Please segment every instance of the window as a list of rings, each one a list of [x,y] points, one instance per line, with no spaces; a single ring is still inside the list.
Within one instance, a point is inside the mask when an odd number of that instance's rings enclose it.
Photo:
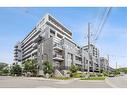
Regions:
[[[57,33],[57,37],[62,38],[64,37],[62,36],[61,35]]]
[[[88,64],[88,60],[86,60],[86,64]]]
[[[82,60],[81,57],[75,56],[75,58],[76,60],[81,61]]]
[[[54,35],[55,35],[55,31],[54,31],[51,29],[50,28],[50,33]]]

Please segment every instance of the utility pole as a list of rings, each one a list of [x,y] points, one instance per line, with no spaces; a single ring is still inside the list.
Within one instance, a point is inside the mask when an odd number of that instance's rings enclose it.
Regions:
[[[88,66],[87,70],[87,74],[89,78],[89,74],[90,70],[89,69],[90,65],[89,61],[90,63],[90,23],[88,23],[88,53],[89,59],[88,64],[87,68]]]
[[[108,65],[108,69],[107,67],[108,73],[108,77],[109,75],[109,55],[107,55]]]

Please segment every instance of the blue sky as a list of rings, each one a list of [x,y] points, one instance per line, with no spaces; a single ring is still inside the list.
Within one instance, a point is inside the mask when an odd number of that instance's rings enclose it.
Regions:
[[[93,35],[95,32],[96,27],[98,27],[98,23],[100,22],[100,17],[104,11],[104,8],[83,8],[77,7],[79,8],[0,8],[0,62],[6,62],[11,64],[13,61],[13,52],[14,46],[17,42],[22,40],[32,29],[37,23],[46,13],[50,13],[52,15],[57,19],[64,25],[72,31],[74,41],[81,46],[85,44],[86,44],[87,30],[87,23],[90,22],[91,24],[91,31]],[[110,65],[114,67],[115,67],[115,63],[117,62],[119,67],[126,66],[127,66],[127,18],[127,8],[112,8],[112,10],[99,37],[99,38],[95,43],[95,45],[99,48],[101,57],[102,56],[107,57],[107,54],[109,54],[110,60]]]

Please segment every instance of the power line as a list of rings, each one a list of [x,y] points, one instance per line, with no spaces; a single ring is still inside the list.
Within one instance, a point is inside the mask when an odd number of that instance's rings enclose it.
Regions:
[[[100,24],[99,22],[98,26],[95,31],[95,37],[97,35],[98,31],[99,30],[103,20],[104,19],[107,8],[105,8],[103,12],[100,16]]]
[[[93,35],[96,37],[99,29],[102,23],[103,18],[104,20],[106,10],[108,9],[106,8],[105,7],[103,11],[101,11],[102,9],[102,7],[100,11],[99,9],[96,19],[95,18],[94,29],[95,33]],[[95,39],[94,36],[91,42],[94,44],[95,44]],[[96,28],[95,26],[96,24]],[[98,20],[100,21],[97,21]],[[98,22],[100,23],[97,23]]]
[[[97,31],[97,35],[95,39],[95,41],[97,41],[101,32],[103,28],[105,23],[106,23],[107,18],[108,18],[111,11],[111,7],[109,8],[107,8],[104,15],[102,22],[99,27]]]
[[[105,13],[102,13],[102,8],[99,8],[97,12],[95,13],[97,14],[93,14],[91,18],[92,20],[90,21],[94,23],[91,23],[91,35],[90,33],[91,38],[93,37],[91,36],[93,36],[97,33],[94,33],[94,30],[98,30],[96,29],[97,27],[95,26],[98,26],[98,22],[97,24],[99,18],[103,19],[102,18],[102,15]],[[84,39],[87,39],[87,36],[84,36]],[[93,39],[91,39],[91,41],[92,42]],[[86,34],[85,33],[85,35],[86,35]]]

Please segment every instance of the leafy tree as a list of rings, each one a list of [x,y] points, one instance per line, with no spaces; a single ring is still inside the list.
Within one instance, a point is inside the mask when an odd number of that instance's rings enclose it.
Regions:
[[[74,77],[78,70],[78,67],[76,65],[72,64],[70,68],[70,76],[73,77]]]
[[[9,73],[9,69],[7,68],[5,68],[2,70],[3,74],[8,74]]]
[[[0,70],[4,69],[3,68],[8,66],[8,64],[4,63],[0,63]]]
[[[119,69],[115,69],[114,74],[115,72],[115,76],[116,75],[120,74],[120,70]]]
[[[52,64],[50,62],[46,61],[44,62],[43,63],[43,68],[44,74],[52,74],[54,70]]]
[[[6,63],[1,63],[0,61],[0,75],[7,75],[9,73],[8,64]]]
[[[127,67],[123,67],[125,68],[121,68],[117,69],[121,72],[125,72],[123,73],[127,74]]]
[[[22,72],[22,67],[21,69],[20,65],[16,64],[12,66],[10,71],[12,75],[15,75],[20,76]]]
[[[76,65],[72,64],[70,68],[70,72],[72,73],[76,73],[78,71],[78,67]]]
[[[37,61],[34,59],[30,59],[26,60],[23,64],[24,70],[24,72],[30,72],[34,75],[37,75]]]

